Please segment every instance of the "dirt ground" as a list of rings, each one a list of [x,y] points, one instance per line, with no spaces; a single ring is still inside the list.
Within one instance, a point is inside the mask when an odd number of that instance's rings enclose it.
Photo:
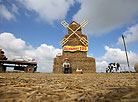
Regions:
[[[0,73],[0,102],[138,102],[138,73],[101,73],[81,74],[58,74],[38,73]]]

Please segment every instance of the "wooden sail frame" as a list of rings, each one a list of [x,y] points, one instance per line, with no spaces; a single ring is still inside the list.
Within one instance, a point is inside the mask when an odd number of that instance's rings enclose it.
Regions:
[[[66,38],[64,38],[61,42],[60,40],[60,45],[63,46],[67,43],[69,38],[73,35],[75,34],[80,40],[80,41],[84,46],[88,46],[88,42],[89,44],[88,39],[87,41],[84,37],[80,37],[76,32],[82,27],[84,27],[88,24],[88,20],[84,20],[80,25],[75,31],[70,28],[68,23],[66,21],[62,21],[61,24],[66,28],[67,28],[73,32]]]

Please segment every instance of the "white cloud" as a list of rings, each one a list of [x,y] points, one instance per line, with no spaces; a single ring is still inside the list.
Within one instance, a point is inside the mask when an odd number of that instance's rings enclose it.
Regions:
[[[6,50],[6,51],[10,51],[15,53],[15,55],[18,51],[18,53],[22,51],[24,49],[25,49],[26,46],[25,41],[22,40],[18,38],[15,38],[13,34],[9,33],[1,33],[0,36],[0,48],[2,48]]]
[[[38,63],[38,71],[40,71],[51,72],[53,67],[52,64],[53,66],[53,59],[59,51],[60,53],[61,51],[61,49],[55,48],[52,46],[51,46],[44,44],[40,44],[42,45],[36,48],[29,47],[32,45],[26,45],[25,41],[24,41],[21,39],[14,37],[14,35],[10,33],[1,33],[0,35],[0,39],[1,43],[0,44],[0,48],[2,48],[5,52],[7,57],[10,59],[17,56],[32,58],[36,59],[36,60]]]
[[[93,57],[93,53],[88,53],[87,56],[89,57]]]
[[[126,58],[125,51],[120,50],[122,49],[116,48],[111,48],[107,46],[105,46],[106,53],[105,54],[102,58],[104,60],[111,60],[113,62],[118,62],[122,64],[125,64],[126,62]],[[129,60],[131,64],[133,64],[137,62],[138,56],[138,55],[131,51],[126,53],[128,53]]]
[[[137,24],[129,28],[127,28],[129,29],[122,34],[125,36],[125,41],[126,43],[130,43],[138,41],[138,24]],[[118,40],[117,45],[119,45],[123,44],[122,37],[119,37]]]
[[[131,24],[138,20],[138,4],[138,0],[79,0],[77,1],[81,3],[81,7],[77,14],[73,17],[75,21],[81,22],[85,19],[87,19],[89,20],[89,24],[86,27],[86,29],[84,28],[85,33],[92,34],[94,35],[96,33],[97,35],[97,33],[101,34],[121,27],[127,24]]]
[[[52,71],[53,68],[52,64],[53,66],[53,59],[59,51],[60,53],[61,51],[61,49],[53,48],[55,47],[44,44],[41,44],[41,46],[35,49],[27,50],[25,51],[25,55],[29,57],[34,58],[36,59],[38,63],[40,68],[41,68],[41,71]]]
[[[96,62],[96,72],[105,72],[107,67],[108,67],[108,63],[105,61],[100,61]]]
[[[8,20],[14,19],[14,15],[11,13],[10,12],[4,5],[0,5],[0,18],[4,18]]]
[[[70,6],[74,4],[74,0],[20,0],[21,3],[24,4],[24,5],[28,10],[33,11],[34,11],[39,14],[40,18],[51,23],[55,20],[57,20],[65,18],[66,15],[69,10]]]
[[[14,4],[12,4],[12,11],[17,14],[19,14],[17,6]]]
[[[124,66],[124,65],[127,66],[126,58],[125,51],[120,50],[122,49],[116,48],[111,48],[107,46],[105,46],[106,53],[104,54],[105,55],[100,58],[97,58],[97,60],[100,60],[98,61],[103,60],[105,61],[108,62],[110,61],[111,62],[117,62]],[[128,53],[129,63],[130,61],[130,66],[133,67],[134,65],[138,60],[136,59],[138,59],[138,55],[131,51],[126,53]],[[131,70],[133,70],[132,67]],[[106,68],[105,66],[104,68]]]

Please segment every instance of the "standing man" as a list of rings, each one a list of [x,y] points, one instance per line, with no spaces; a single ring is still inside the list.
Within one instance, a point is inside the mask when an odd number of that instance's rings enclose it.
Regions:
[[[70,64],[68,58],[65,58],[65,62],[63,64],[63,72],[66,73],[70,73]]]

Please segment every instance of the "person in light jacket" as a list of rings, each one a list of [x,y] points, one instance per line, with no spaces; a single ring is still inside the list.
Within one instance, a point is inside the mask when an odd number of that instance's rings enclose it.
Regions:
[[[70,64],[68,58],[65,58],[65,62],[63,64],[63,72],[66,73],[70,73]]]

